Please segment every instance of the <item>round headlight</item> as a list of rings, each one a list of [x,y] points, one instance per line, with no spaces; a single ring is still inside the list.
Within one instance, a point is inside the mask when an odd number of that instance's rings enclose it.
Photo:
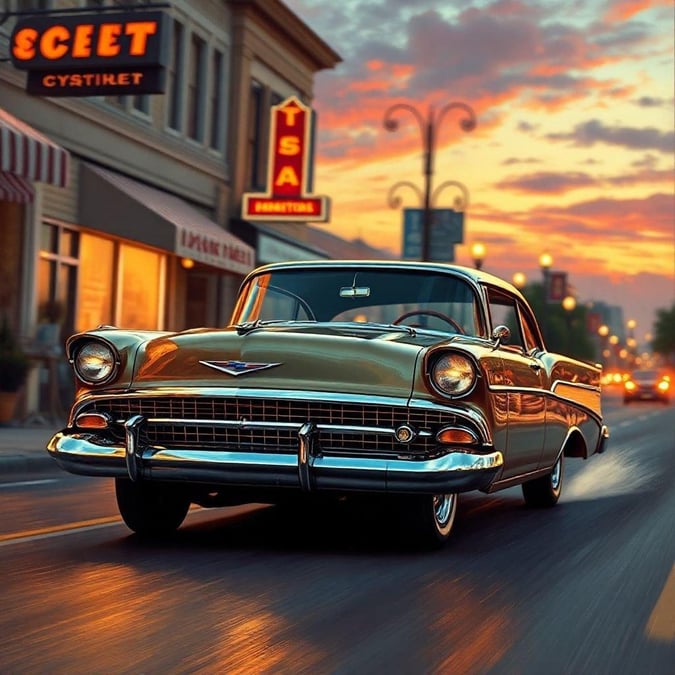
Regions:
[[[116,365],[116,355],[113,349],[105,343],[96,341],[86,343],[78,350],[74,358],[73,365],[77,376],[86,383],[93,384],[102,383],[111,377]]]
[[[432,367],[430,375],[435,386],[442,392],[449,395],[456,396],[463,395],[473,387],[476,377],[475,369],[472,361],[468,358],[459,354],[447,354],[437,359]]]

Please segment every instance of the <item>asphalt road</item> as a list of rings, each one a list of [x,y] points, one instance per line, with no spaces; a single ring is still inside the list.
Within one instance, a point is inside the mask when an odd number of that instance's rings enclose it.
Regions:
[[[333,513],[291,513],[278,508],[251,506],[209,511],[194,509],[175,538],[162,543],[143,544],[130,534],[118,517],[110,480],[75,477],[58,472],[17,476],[0,485],[0,568],[2,576],[0,627],[0,673],[403,673],[623,674],[670,675],[675,669],[675,407],[648,403],[624,407],[610,395],[605,406],[612,434],[609,452],[586,461],[568,461],[563,496],[555,510],[527,510],[518,488],[488,496],[477,493],[463,496],[452,544],[433,555],[409,552],[398,541],[394,525],[382,517],[344,509]]]

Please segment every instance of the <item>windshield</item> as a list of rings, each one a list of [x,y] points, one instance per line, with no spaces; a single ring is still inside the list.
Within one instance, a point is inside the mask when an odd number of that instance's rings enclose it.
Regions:
[[[256,321],[301,321],[397,324],[431,330],[472,335],[482,335],[480,316],[475,295],[470,285],[459,277],[416,270],[338,269],[280,269],[256,276],[247,283],[239,299],[232,318],[233,325]]]

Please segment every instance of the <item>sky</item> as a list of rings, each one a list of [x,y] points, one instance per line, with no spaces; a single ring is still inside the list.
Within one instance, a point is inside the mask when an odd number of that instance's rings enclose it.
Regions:
[[[484,269],[509,280],[520,271],[531,281],[541,280],[540,254],[550,253],[554,270],[566,271],[579,302],[601,301],[623,307],[624,319],[637,321],[635,335],[642,342],[652,330],[657,308],[670,308],[675,301],[675,37],[675,10],[672,0],[451,0],[284,0],[286,5],[342,57],[336,69],[316,73],[313,107],[318,116],[314,192],[331,197],[331,220],[319,225],[346,239],[360,238],[371,245],[401,255],[403,208],[422,207],[424,143],[420,125],[434,119],[432,190],[439,188],[432,206],[451,209],[465,193],[452,182],[465,186],[468,203],[464,208],[464,242],[455,247],[455,262],[472,267],[471,244],[485,244]],[[388,108],[399,103],[414,107],[418,115],[403,109],[394,114],[399,128],[390,132],[383,124]],[[392,187],[403,180],[416,186],[395,189],[401,206],[392,209],[387,202]],[[461,124],[473,110],[476,126],[468,132]]]

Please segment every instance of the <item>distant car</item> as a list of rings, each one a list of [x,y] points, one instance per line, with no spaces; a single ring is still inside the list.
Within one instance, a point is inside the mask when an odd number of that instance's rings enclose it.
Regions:
[[[448,539],[454,525],[459,494],[476,489],[488,493],[520,484],[528,506],[555,506],[562,491],[565,457],[585,458],[604,450],[609,433],[601,415],[600,367],[547,351],[531,308],[516,287],[485,272],[443,264],[387,261],[317,261],[274,264],[257,269],[244,279],[229,327],[193,329],[178,333],[129,330],[104,327],[70,337],[66,352],[76,374],[77,392],[66,428],[54,435],[47,448],[61,468],[78,474],[115,477],[118,507],[128,528],[143,536],[171,532],[180,526],[191,503],[207,507],[250,502],[274,503],[303,499],[307,509],[320,509],[324,497],[360,496],[356,503],[390,510],[382,522],[394,522],[421,546],[439,546]]]
[[[627,404],[636,401],[644,400],[659,401],[665,404],[669,404],[670,378],[666,375],[655,369],[647,370],[635,370],[624,383],[624,403]]]

